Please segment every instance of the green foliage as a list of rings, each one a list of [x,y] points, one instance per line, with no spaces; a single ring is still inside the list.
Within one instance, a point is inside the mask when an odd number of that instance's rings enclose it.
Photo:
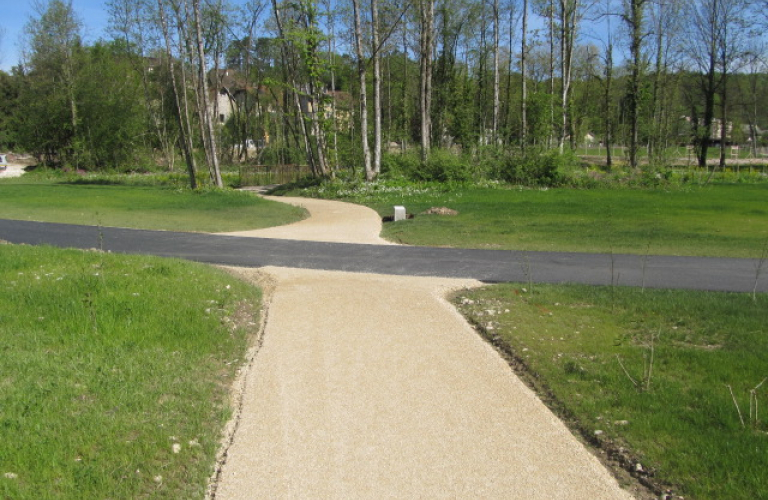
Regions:
[[[426,162],[422,162],[420,156],[414,152],[402,154],[384,154],[382,160],[382,175],[389,178],[402,178],[417,182],[431,182],[464,183],[473,179],[473,168],[468,158],[446,150],[434,150]]]
[[[17,135],[14,127],[13,120],[14,111],[18,104],[18,98],[20,90],[19,85],[19,78],[13,75],[10,75],[0,70],[0,151],[13,150],[16,148],[17,140]]]
[[[570,152],[560,153],[556,151],[545,151],[529,148],[523,156],[511,155],[507,158],[505,168],[502,174],[503,179],[509,182],[530,186],[553,187],[560,186],[566,183],[567,178],[563,171],[569,170],[578,165],[578,158]]]

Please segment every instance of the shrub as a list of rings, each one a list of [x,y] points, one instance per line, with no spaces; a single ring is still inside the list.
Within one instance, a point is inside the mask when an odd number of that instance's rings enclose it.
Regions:
[[[418,153],[392,154],[384,155],[382,159],[382,174],[388,179],[405,179],[420,182],[439,182],[462,183],[471,181],[473,177],[473,169],[468,158],[455,154],[451,151],[434,149],[426,162],[422,162]]]
[[[542,152],[537,150],[528,152],[522,156],[512,155],[507,158],[506,167],[502,173],[503,180],[519,184],[533,186],[542,186],[553,187],[563,185],[568,179],[562,170],[575,168],[578,164],[578,160],[574,154],[570,152],[562,154],[556,151]]]

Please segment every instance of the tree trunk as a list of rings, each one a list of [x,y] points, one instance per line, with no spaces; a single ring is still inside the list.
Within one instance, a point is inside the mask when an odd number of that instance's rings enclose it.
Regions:
[[[166,19],[164,13],[164,9],[163,0],[158,0],[159,15],[164,38],[166,46],[167,66],[171,78],[172,86],[172,91],[175,100],[176,116],[178,120],[180,139],[185,158],[191,189],[197,189],[195,160],[192,153],[189,135],[184,123],[182,116],[183,112],[180,98],[178,88],[173,61],[173,54]]]
[[[524,153],[527,145],[527,134],[528,130],[527,115],[527,102],[528,98],[527,91],[527,36],[528,10],[528,0],[523,0],[522,27],[521,58],[520,64],[521,66],[521,89],[522,93],[521,104],[521,135],[520,137],[522,150]]]
[[[494,145],[498,145],[499,135],[500,91],[500,75],[499,60],[500,38],[500,28],[499,24],[500,20],[499,4],[499,0],[494,0],[493,7],[494,26],[493,57],[493,105],[492,128],[492,140]]]
[[[605,94],[604,99],[605,103],[604,114],[606,157],[606,164],[609,171],[612,167],[612,156],[613,136],[612,131],[613,127],[611,99],[613,71],[613,59],[612,55],[613,47],[610,31],[610,24],[609,27],[609,41],[606,49],[605,88]]]
[[[635,170],[638,166],[637,155],[638,151],[639,129],[640,87],[640,83],[642,56],[641,52],[643,36],[642,30],[643,20],[643,7],[646,0],[630,0],[630,11],[625,19],[629,25],[631,38],[630,43],[631,58],[630,63],[629,94],[629,110],[628,110],[630,125],[629,150],[629,166]]]
[[[434,22],[434,0],[420,0],[420,95],[421,133],[421,160],[426,162],[430,154],[432,129],[431,122],[432,66],[432,52],[434,32],[433,28]]]
[[[199,5],[200,0],[192,0],[195,19],[198,63],[200,86],[202,93],[201,100],[202,108],[200,113],[205,129],[209,151],[208,157],[210,162],[209,169],[213,181],[218,188],[223,188],[223,184],[219,164],[216,140],[211,115],[209,111],[208,96],[208,89],[206,65],[202,34],[201,19]]]
[[[359,106],[360,112],[360,131],[364,168],[366,179],[370,181],[374,178],[371,160],[371,153],[368,135],[367,85],[366,64],[363,50],[362,29],[359,0],[353,0],[353,5],[355,28],[355,42],[360,100]]]
[[[372,177],[375,178],[380,172],[381,167],[382,145],[382,129],[381,87],[380,51],[379,42],[379,23],[378,0],[371,0],[372,28],[372,42],[373,76],[374,125],[374,140],[372,172]]]

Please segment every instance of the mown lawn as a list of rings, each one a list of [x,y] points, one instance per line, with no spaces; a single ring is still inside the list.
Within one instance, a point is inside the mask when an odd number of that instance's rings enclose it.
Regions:
[[[563,251],[702,256],[759,257],[768,239],[768,183],[697,186],[664,190],[600,189],[526,189],[472,188],[444,191],[434,189],[370,190],[345,196],[348,200],[370,206],[383,216],[392,215],[393,205],[404,205],[415,217],[411,220],[385,224],[383,236],[394,241],[414,245],[523,250]],[[429,208],[443,206],[459,211],[457,216],[419,215]]]
[[[0,245],[0,462],[0,498],[20,500],[91,498],[203,498],[224,423],[229,417],[228,395],[236,369],[242,365],[249,337],[257,331],[261,296],[259,290],[211,267],[175,260],[23,246]]]
[[[159,186],[144,185],[71,183],[59,181],[31,182],[25,183],[20,179],[13,182],[0,182],[0,218],[11,219],[162,230],[212,232],[222,232],[262,228],[284,224],[300,220],[305,216],[305,212],[299,208],[266,200],[245,192],[218,190],[197,191]]]
[[[506,346],[521,361],[540,392],[552,396],[550,403],[589,439],[597,439],[615,450],[626,448],[631,470],[639,465],[657,484],[670,485],[677,495],[700,500],[765,499],[768,485],[768,361],[768,295],[739,294],[566,285],[558,286],[521,284],[504,284],[462,293],[455,298],[458,307],[491,340]]]

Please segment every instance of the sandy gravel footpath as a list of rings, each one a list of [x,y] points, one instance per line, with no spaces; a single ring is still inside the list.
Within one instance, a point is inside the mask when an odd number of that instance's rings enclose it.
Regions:
[[[287,203],[305,208],[312,216],[307,219],[288,225],[256,230],[222,233],[229,235],[298,240],[329,242],[375,244],[393,244],[379,237],[382,226],[382,221],[376,212],[366,207],[342,202],[305,198],[275,197],[265,196],[264,198]]]
[[[0,178],[18,177],[24,174],[25,172],[24,170],[25,166],[20,164],[8,163],[6,170],[0,170]]]
[[[631,499],[604,467],[512,372],[503,360],[472,329],[444,298],[449,291],[480,285],[476,281],[387,276],[279,268],[239,269],[232,272],[261,284],[267,278],[271,284],[266,306],[267,319],[262,342],[245,377],[239,417],[213,492],[215,500],[294,498],[299,499],[467,498],[510,499]]]

